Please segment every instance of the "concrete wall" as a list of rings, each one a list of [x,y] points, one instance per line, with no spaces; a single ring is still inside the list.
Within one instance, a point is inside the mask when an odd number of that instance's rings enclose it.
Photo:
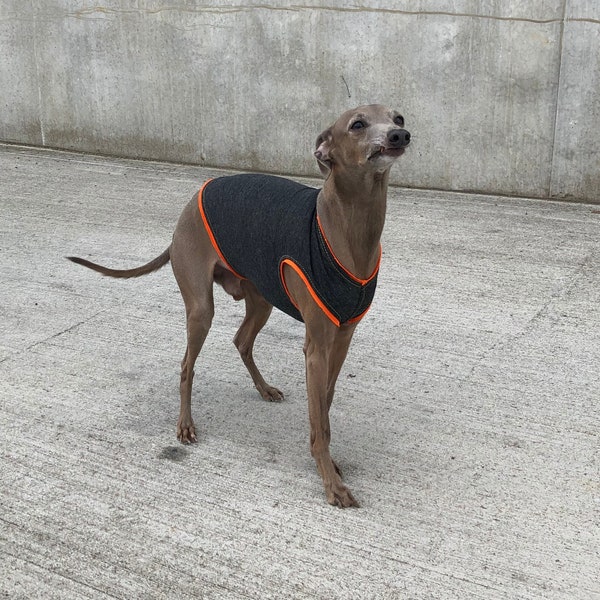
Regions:
[[[342,111],[359,103],[387,102],[402,111],[415,142],[394,173],[395,183],[410,186],[600,201],[600,3],[596,0],[328,0],[304,0],[298,5],[281,0],[2,0],[0,7],[0,140],[120,155],[295,174],[318,174],[311,152],[315,136]]]

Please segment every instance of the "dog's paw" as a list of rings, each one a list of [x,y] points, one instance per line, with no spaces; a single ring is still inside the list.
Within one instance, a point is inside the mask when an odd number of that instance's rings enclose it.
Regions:
[[[182,444],[186,444],[197,443],[196,431],[193,422],[189,424],[178,423],[177,430],[177,438]]]
[[[272,386],[266,385],[263,387],[257,387],[257,389],[264,400],[272,402],[280,402],[284,400],[284,396],[282,392],[278,389]]]
[[[326,486],[326,494],[328,503],[339,508],[358,507],[360,506],[353,496],[349,489],[344,484],[334,484],[327,488]]]

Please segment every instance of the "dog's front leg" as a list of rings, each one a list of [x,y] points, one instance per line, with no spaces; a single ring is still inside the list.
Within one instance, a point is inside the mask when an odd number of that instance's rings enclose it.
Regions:
[[[329,409],[331,404],[336,380],[345,357],[355,326],[343,326],[339,328],[330,321],[323,311],[316,303],[303,281],[293,269],[285,264],[284,277],[288,292],[300,310],[306,326],[306,337],[304,347],[306,362],[306,377],[311,435],[310,440],[311,451],[322,479],[327,499],[330,504],[342,507],[359,506],[350,491],[343,483],[338,469],[332,459],[329,452],[330,436]]]
[[[330,504],[342,508],[358,505],[350,491],[343,483],[338,469],[331,457],[329,448],[331,435],[330,431],[329,410],[331,402],[334,382],[330,381],[333,373],[337,376],[345,355],[345,350],[341,357],[341,361],[338,366],[339,354],[336,350],[335,332],[329,331],[329,336],[320,328],[316,335],[311,335],[307,324],[307,334],[304,348],[306,359],[306,375],[311,435],[310,440],[311,452],[316,462],[318,470],[322,478],[327,500]],[[325,324],[325,330],[330,329],[330,324]]]

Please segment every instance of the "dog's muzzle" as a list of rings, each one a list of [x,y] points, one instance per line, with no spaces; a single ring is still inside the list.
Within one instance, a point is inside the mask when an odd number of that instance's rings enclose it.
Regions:
[[[410,142],[411,137],[410,133],[406,130],[402,129],[394,129],[389,132],[387,136],[387,140],[391,148],[402,148],[407,146]]]
[[[386,137],[385,145],[376,146],[369,157],[369,160],[377,159],[380,157],[385,157],[394,159],[400,157],[404,152],[405,148],[409,145],[411,137],[410,133],[403,129],[396,129],[389,131]]]

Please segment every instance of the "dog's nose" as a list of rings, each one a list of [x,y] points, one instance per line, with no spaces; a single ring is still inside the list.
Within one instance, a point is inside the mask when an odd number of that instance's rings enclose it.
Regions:
[[[411,136],[409,132],[403,129],[394,129],[388,133],[388,141],[392,147],[396,148],[400,148],[408,145],[410,141]]]

